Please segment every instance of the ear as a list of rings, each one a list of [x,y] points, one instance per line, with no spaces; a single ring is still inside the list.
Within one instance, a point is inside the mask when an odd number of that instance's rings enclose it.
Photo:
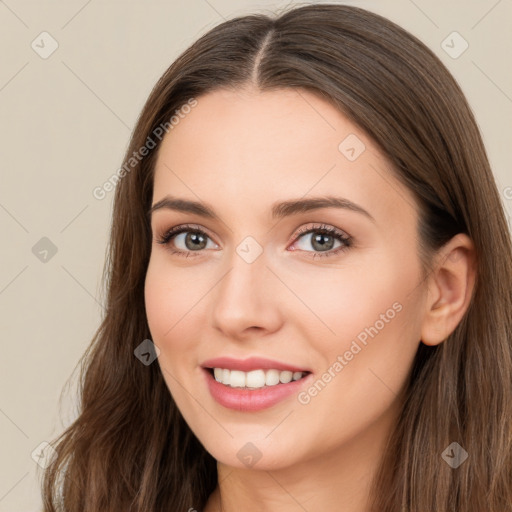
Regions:
[[[421,333],[421,341],[427,345],[437,345],[444,341],[455,329],[461,320],[469,305],[472,295],[476,278],[476,254],[474,243],[467,235],[459,233],[443,246],[435,257],[433,270],[428,277],[428,288]]]

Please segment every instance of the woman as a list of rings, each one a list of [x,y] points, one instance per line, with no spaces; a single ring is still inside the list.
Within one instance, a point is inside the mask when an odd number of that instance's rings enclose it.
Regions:
[[[290,510],[503,512],[512,510],[511,460],[512,384],[512,248],[505,215],[475,120],[460,88],[439,60],[417,39],[384,18],[356,7],[324,4],[295,8],[274,18],[261,15],[238,17],[210,30],[177,59],[156,84],[138,120],[117,184],[107,272],[107,313],[85,357],[80,416],[54,443],[57,454],[44,480],[45,511],[215,511]]]

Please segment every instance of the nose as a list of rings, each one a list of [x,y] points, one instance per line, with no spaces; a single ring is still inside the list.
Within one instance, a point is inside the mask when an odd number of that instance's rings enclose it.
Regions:
[[[261,336],[278,329],[282,320],[282,316],[279,304],[283,299],[283,285],[275,275],[267,266],[267,261],[263,254],[250,263],[235,253],[234,257],[230,260],[231,266],[222,276],[212,295],[212,323],[214,328],[220,331],[228,338],[242,340],[257,333]]]

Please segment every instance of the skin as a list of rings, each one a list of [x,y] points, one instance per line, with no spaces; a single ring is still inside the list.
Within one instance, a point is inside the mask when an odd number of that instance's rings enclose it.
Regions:
[[[221,220],[165,209],[153,211],[151,223],[154,240],[145,285],[146,312],[153,341],[161,351],[157,360],[169,389],[190,428],[218,462],[219,483],[204,511],[261,511],[342,510],[346,512],[366,512],[370,483],[399,410],[401,397],[419,342],[434,345],[443,342],[460,321],[469,304],[475,276],[473,243],[462,233],[454,237],[436,257],[434,270],[422,279],[416,228],[418,214],[412,194],[392,176],[390,165],[369,137],[326,101],[308,92],[288,89],[264,93],[248,88],[235,91],[219,90],[198,98],[198,105],[167,134],[160,147],[155,170],[153,205],[167,195],[209,203]],[[317,381],[367,326],[373,326],[396,302],[402,307],[362,348],[308,404],[299,403],[296,394],[267,409],[256,412],[240,412],[225,408],[212,399],[199,366],[203,360],[224,355],[242,359],[251,356],[265,357],[311,369]],[[273,221],[270,214],[273,202],[329,195],[345,197],[368,211],[374,219],[347,209],[324,208]],[[352,237],[352,245],[338,254],[312,258],[323,251],[313,244],[314,233],[297,236],[298,228],[315,228],[324,223]],[[184,233],[166,246],[156,242],[169,228],[187,223],[202,229],[208,235],[206,247],[195,252],[193,242],[185,246]],[[252,236],[264,251],[252,264],[239,257],[235,248],[248,236]],[[350,134],[355,134],[367,148],[352,162],[337,147]],[[246,466],[236,455],[250,441],[262,454],[256,465]],[[183,258],[171,253],[172,248],[195,254]],[[334,251],[344,242],[336,241],[326,249]]]

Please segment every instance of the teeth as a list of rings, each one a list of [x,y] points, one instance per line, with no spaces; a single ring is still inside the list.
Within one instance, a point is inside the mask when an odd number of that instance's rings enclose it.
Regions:
[[[239,372],[245,377],[245,381],[244,385],[247,387],[256,388],[262,387],[266,382],[266,378],[264,370],[254,370],[244,374],[244,372]]]
[[[247,372],[218,368],[213,368],[214,376],[216,381],[229,386],[238,388],[245,387],[253,389],[261,388],[265,386],[273,386],[281,383],[285,384],[294,381],[298,380],[306,374],[302,372],[281,371],[273,369],[265,370],[260,369]]]

